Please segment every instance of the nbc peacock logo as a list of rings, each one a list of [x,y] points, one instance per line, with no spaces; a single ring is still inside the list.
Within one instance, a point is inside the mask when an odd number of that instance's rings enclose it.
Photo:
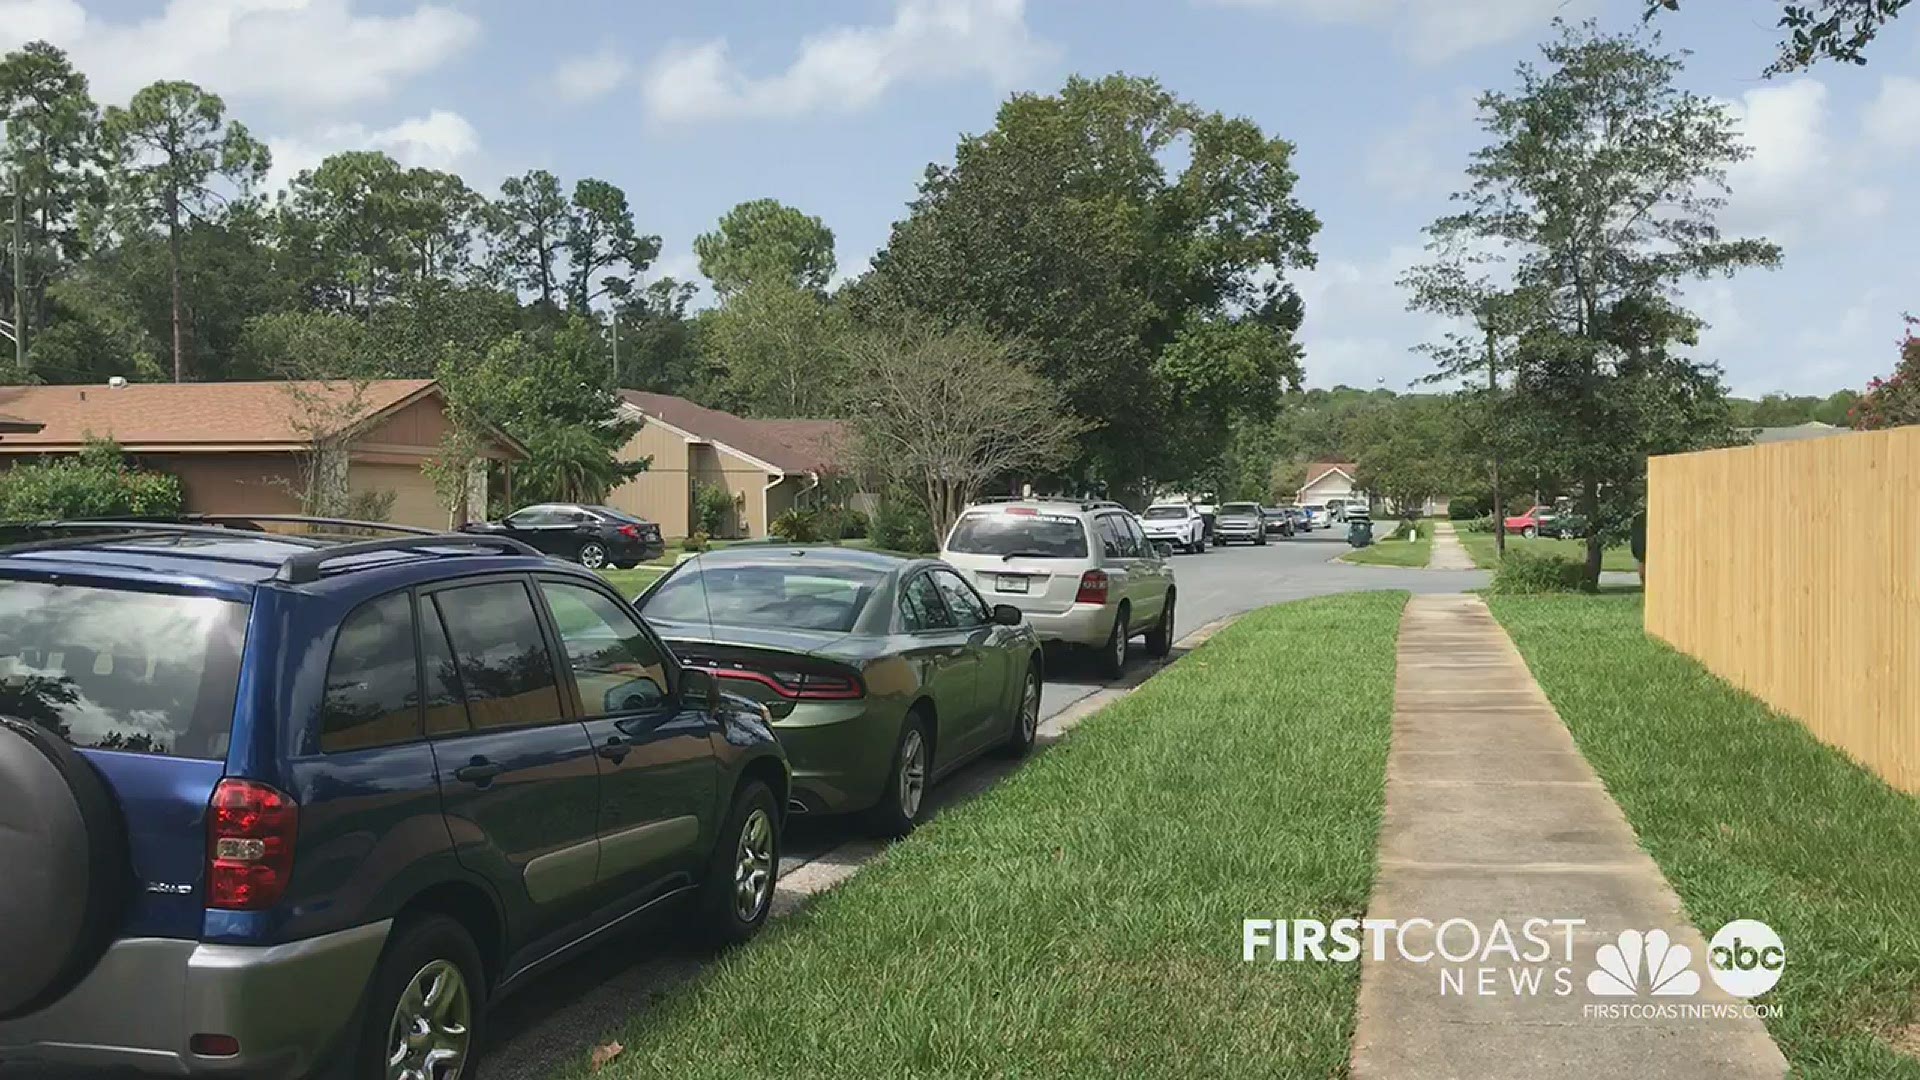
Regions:
[[[1700,975],[1692,969],[1692,950],[1685,945],[1674,943],[1666,931],[1657,929],[1651,931],[1627,930],[1620,933],[1616,941],[1602,945],[1595,956],[1598,969],[1589,974],[1586,983],[1589,993],[1600,996],[1689,996],[1697,993],[1701,986]]]

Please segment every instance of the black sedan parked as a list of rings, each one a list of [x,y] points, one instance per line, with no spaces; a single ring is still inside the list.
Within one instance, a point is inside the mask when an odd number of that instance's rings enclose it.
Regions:
[[[1285,507],[1263,507],[1262,514],[1265,524],[1265,530],[1268,536],[1292,537],[1296,531],[1293,516]]]
[[[664,543],[658,525],[605,506],[555,503],[529,506],[516,511],[500,522],[480,522],[462,526],[463,531],[502,534],[525,543],[544,553],[578,562],[589,569],[598,569],[611,565],[625,570],[664,553]]]

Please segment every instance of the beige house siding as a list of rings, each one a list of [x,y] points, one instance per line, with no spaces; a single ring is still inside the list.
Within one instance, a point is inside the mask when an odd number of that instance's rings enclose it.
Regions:
[[[350,492],[393,492],[394,499],[387,518],[391,523],[430,528],[448,528],[448,513],[440,504],[432,483],[417,465],[394,464],[354,461],[349,467],[348,484]]]
[[[620,460],[629,462],[651,457],[650,467],[608,494],[608,506],[658,524],[664,536],[683,537],[689,533],[690,489],[688,466],[689,446],[684,437],[658,424],[646,423],[618,454]]]
[[[178,476],[182,486],[184,508],[190,512],[217,514],[269,513],[294,514],[301,512],[297,494],[299,468],[292,456],[284,453],[187,453],[134,455],[139,464]]]

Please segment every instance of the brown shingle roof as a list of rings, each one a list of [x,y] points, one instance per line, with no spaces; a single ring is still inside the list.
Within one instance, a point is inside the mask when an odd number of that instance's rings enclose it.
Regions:
[[[0,433],[29,433],[38,431],[44,426],[40,423],[8,414],[0,414]]]
[[[1357,467],[1354,463],[1339,461],[1323,461],[1309,464],[1306,471],[1307,479],[1302,487],[1310,486],[1333,471],[1338,470],[1344,473],[1350,478],[1355,476]]]
[[[347,405],[354,392],[352,383],[307,381],[162,384],[13,386],[0,388],[0,410],[43,425],[37,432],[9,437],[0,446],[6,452],[78,449],[89,437],[111,438],[131,452],[190,447],[294,448],[311,442],[314,432],[301,426],[299,415],[312,403]],[[366,384],[355,423],[392,408],[435,386],[432,379],[376,380]]]
[[[821,419],[751,419],[696,404],[686,398],[635,390],[621,390],[622,398],[648,416],[708,441],[726,446],[788,473],[808,473],[836,468],[845,458],[845,425],[842,421]]]

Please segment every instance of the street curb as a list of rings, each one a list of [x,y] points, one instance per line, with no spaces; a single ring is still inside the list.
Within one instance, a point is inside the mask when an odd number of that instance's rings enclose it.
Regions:
[[[770,917],[782,917],[799,909],[808,900],[849,879],[892,846],[886,841],[863,838],[848,840],[780,878],[776,888]],[[1144,667],[1124,684],[1104,687],[1087,694],[1040,724],[1036,735],[1049,746],[1091,716],[1127,696],[1248,613],[1229,614],[1195,629],[1172,645],[1178,655],[1150,667]]]

